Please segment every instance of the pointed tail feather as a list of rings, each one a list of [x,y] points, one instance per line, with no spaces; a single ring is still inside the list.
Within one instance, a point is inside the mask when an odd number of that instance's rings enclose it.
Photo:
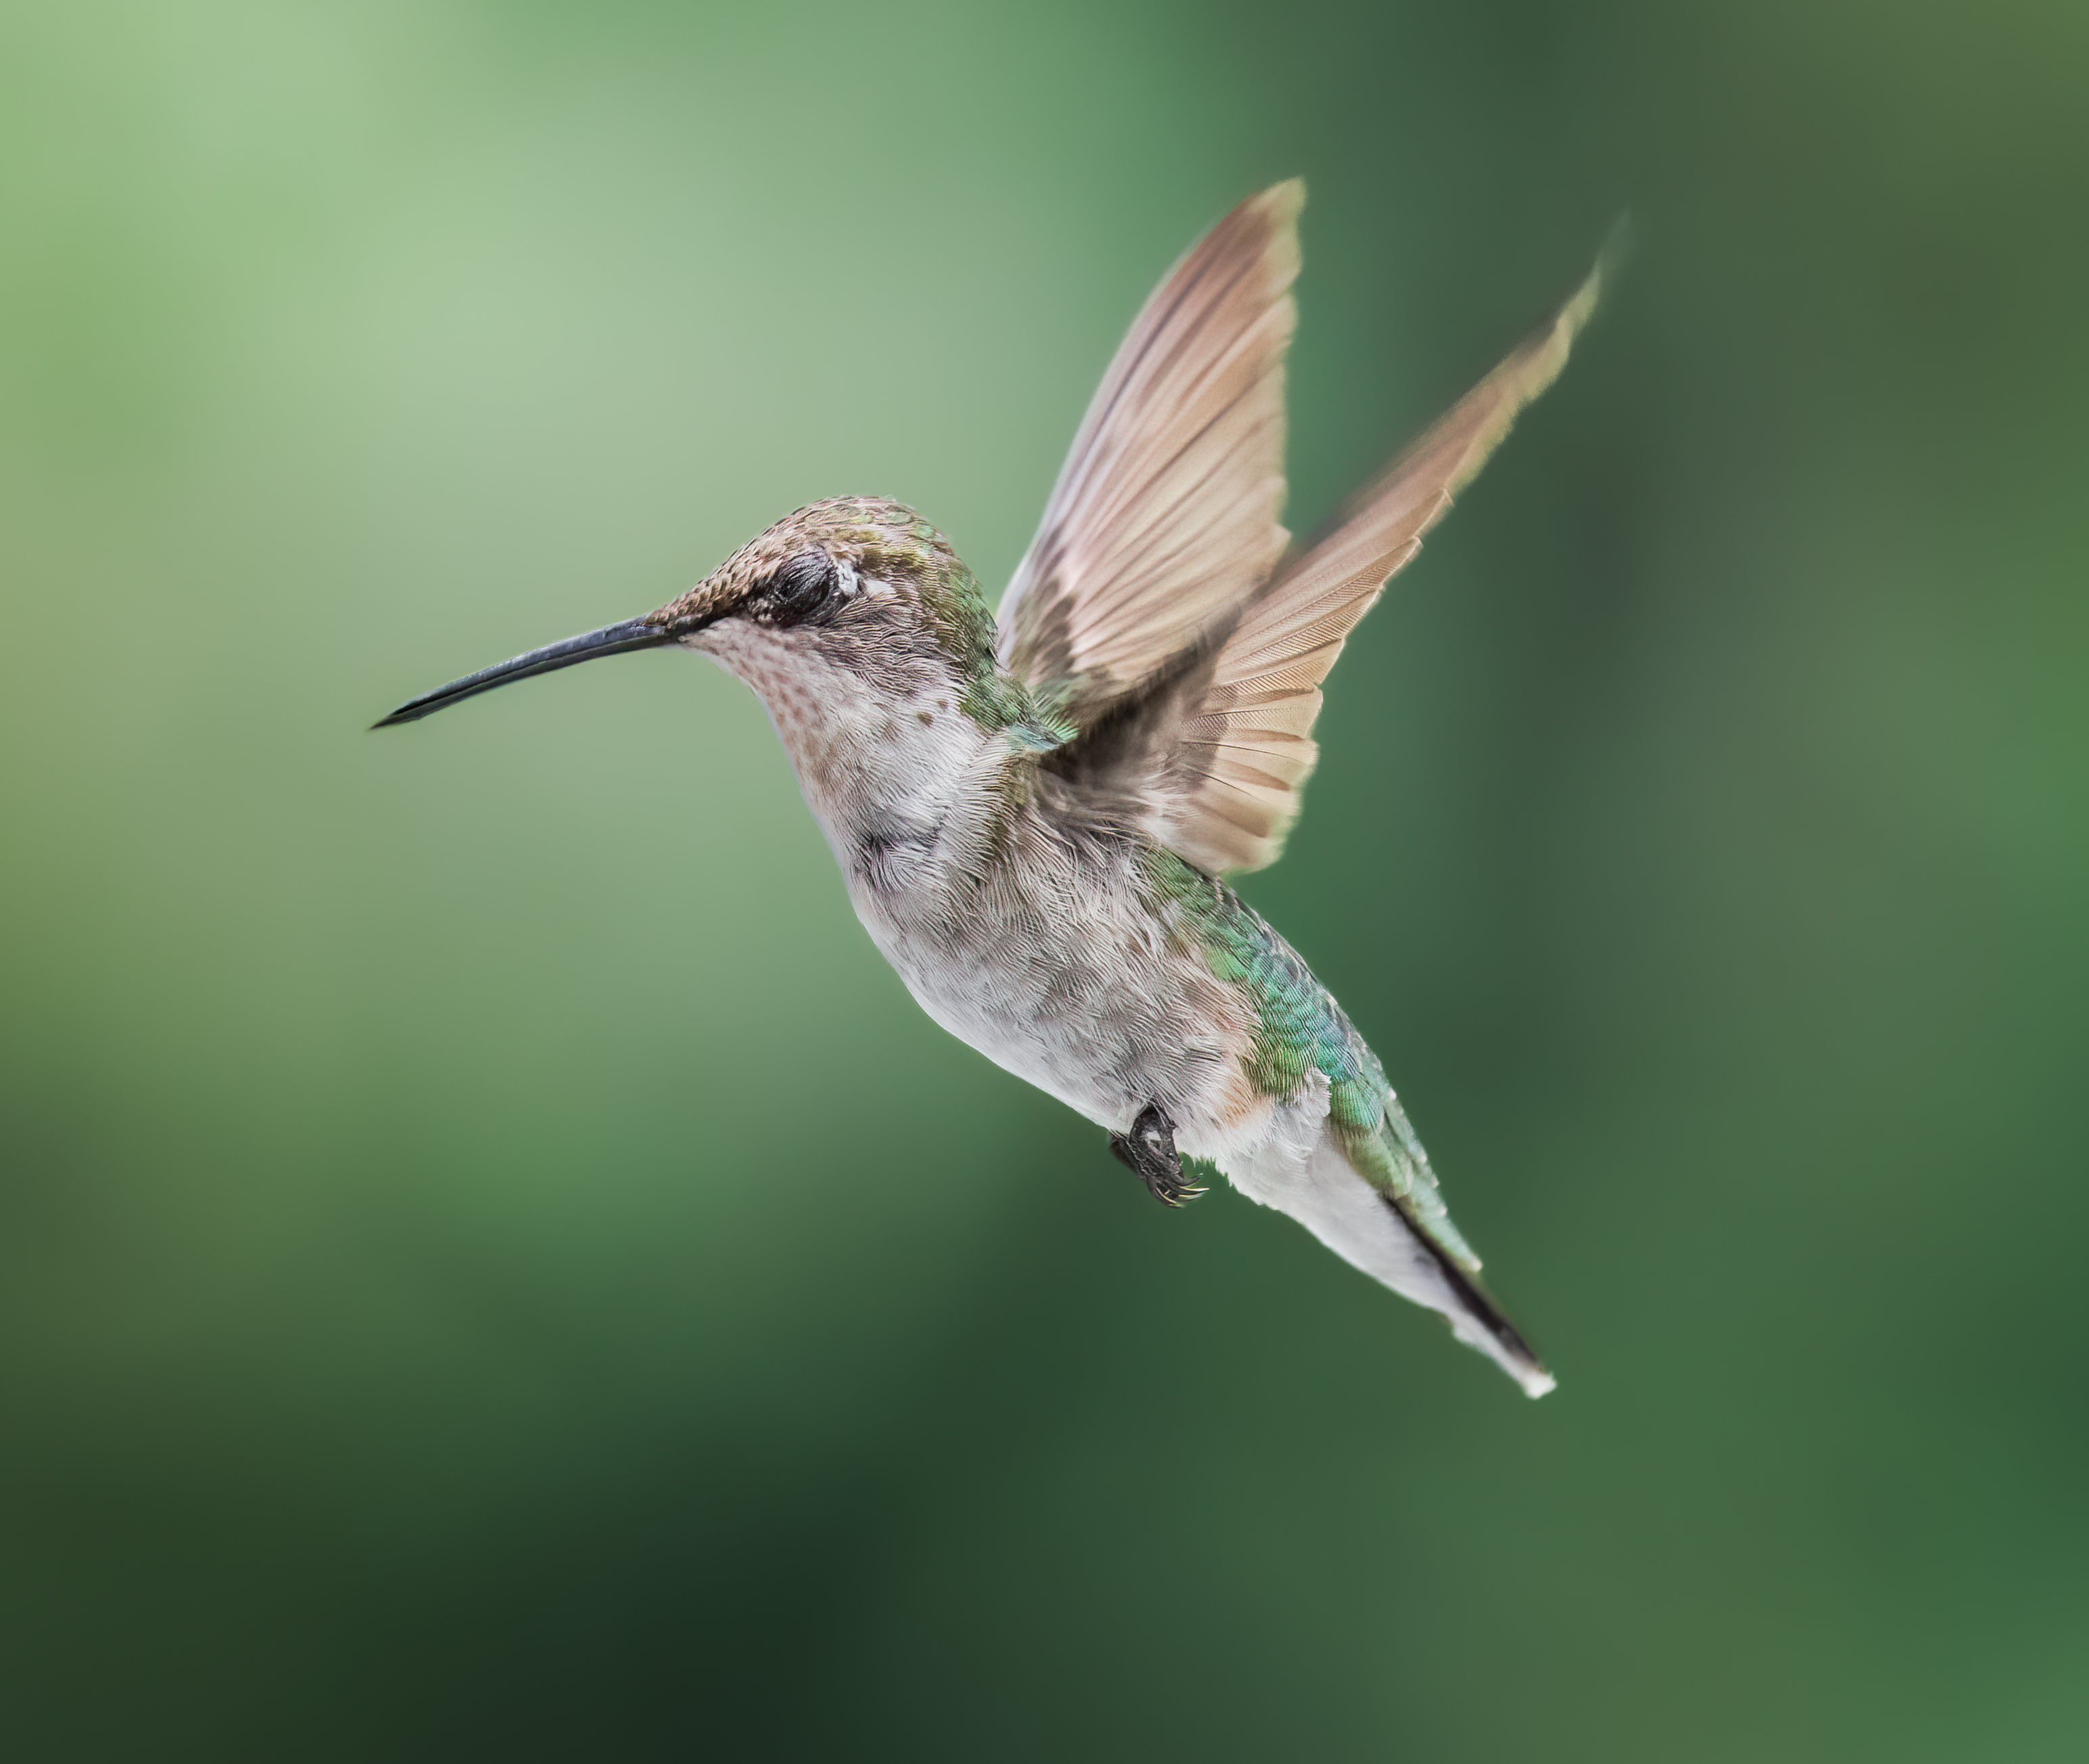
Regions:
[[[1458,1339],[1495,1361],[1530,1397],[1545,1395],[1555,1382],[1519,1333],[1478,1282],[1455,1234],[1436,1229],[1429,1216],[1443,1209],[1418,1204],[1423,1192],[1434,1202],[1434,1182],[1401,1197],[1361,1174],[1331,1131],[1322,1134],[1309,1162],[1229,1171],[1237,1187],[1250,1198],[1289,1214],[1337,1255],[1402,1296],[1442,1314]]]
[[[1544,1367],[1524,1337],[1477,1279],[1425,1231],[1413,1225],[1394,1198],[1380,1193],[1379,1199],[1434,1263],[1443,1286],[1455,1297],[1458,1309],[1450,1311],[1433,1299],[1422,1301],[1444,1312],[1458,1338],[1494,1358],[1534,1398],[1555,1388],[1556,1380]]]

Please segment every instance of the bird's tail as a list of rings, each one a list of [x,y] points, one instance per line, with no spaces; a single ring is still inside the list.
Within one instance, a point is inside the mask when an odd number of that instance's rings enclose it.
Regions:
[[[1278,1180],[1239,1183],[1254,1198],[1291,1214],[1330,1249],[1404,1297],[1442,1313],[1458,1339],[1490,1357],[1533,1398],[1552,1390],[1555,1380],[1478,1279],[1478,1261],[1449,1221],[1426,1157],[1394,1098],[1387,1096],[1383,1125],[1375,1132],[1350,1135],[1330,1122],[1316,1143],[1310,1163]]]

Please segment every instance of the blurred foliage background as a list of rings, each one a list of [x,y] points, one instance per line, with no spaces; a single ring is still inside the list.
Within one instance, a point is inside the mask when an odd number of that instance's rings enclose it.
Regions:
[[[686,1758],[2036,1761],[2089,1754],[2083,1161],[2085,551],[2089,12],[2074,4],[1602,0],[680,6],[627,0],[9,0],[0,12],[0,546],[5,545],[5,1177],[0,1182],[0,1745],[21,1759]],[[1501,1290],[1563,1376],[1541,1405],[1280,1220],[1225,1195],[1166,1216],[1106,1157],[1100,1134],[933,1029],[869,947],[754,701],[697,659],[654,654],[564,674],[380,738],[363,726],[403,696],[527,646],[658,605],[796,504],[865,490],[914,502],[1003,581],[1111,346],[1165,264],[1239,195],[1298,171],[1312,186],[1294,379],[1294,524],[1307,525],[1569,288],[1617,210],[1637,217],[1637,258],[1581,356],[1354,642],[1330,687],[1324,762],[1286,861],[1247,885],[1374,1037]]]

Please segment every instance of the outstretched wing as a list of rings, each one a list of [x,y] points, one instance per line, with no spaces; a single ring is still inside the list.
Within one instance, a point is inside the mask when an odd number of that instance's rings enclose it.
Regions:
[[[1295,318],[1289,290],[1299,267],[1295,227],[1304,185],[1293,179],[1246,200],[1225,217],[1174,267],[1139,313],[1088,410],[1028,551],[1000,608],[1000,661],[1016,677],[1054,693],[1075,726],[1083,726],[1238,605],[1266,580],[1289,537],[1278,521],[1283,499],[1283,363]]]
[[[1154,672],[1139,693],[1126,696],[1068,751],[1063,770],[1072,785],[1112,798],[1159,843],[1211,873],[1259,869],[1277,857],[1318,751],[1310,732],[1322,702],[1321,685],[1354,626],[1510,429],[1519,412],[1554,380],[1598,298],[1606,268],[1602,260],[1574,296],[1345,505],[1323,535],[1279,568],[1266,585]]]

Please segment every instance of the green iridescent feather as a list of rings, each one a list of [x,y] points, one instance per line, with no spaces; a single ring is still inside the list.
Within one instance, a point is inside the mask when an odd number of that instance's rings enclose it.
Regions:
[[[1280,1100],[1294,1096],[1315,1068],[1328,1080],[1330,1121],[1344,1154],[1358,1173],[1395,1200],[1405,1217],[1469,1270],[1479,1262],[1448,1217],[1425,1152],[1401,1109],[1376,1057],[1324,987],[1282,937],[1231,889],[1162,848],[1149,848],[1142,854],[1151,907],[1184,946],[1198,949],[1216,977],[1238,987],[1251,1003],[1257,1024],[1242,1066],[1259,1091]]]

